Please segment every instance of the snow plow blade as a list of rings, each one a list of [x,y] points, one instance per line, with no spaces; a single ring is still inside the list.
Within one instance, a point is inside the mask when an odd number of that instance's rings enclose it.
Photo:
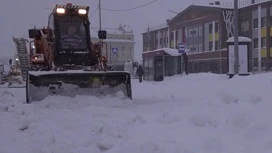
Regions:
[[[88,95],[92,96],[103,97],[108,95],[117,96],[122,96],[123,99],[132,99],[131,83],[130,74],[126,72],[122,71],[110,71],[106,72],[100,71],[62,71],[58,72],[44,71],[29,71],[27,76],[26,87],[26,102],[30,103],[34,101],[40,101],[44,99],[50,95],[56,95],[63,96],[74,97],[78,95]]]

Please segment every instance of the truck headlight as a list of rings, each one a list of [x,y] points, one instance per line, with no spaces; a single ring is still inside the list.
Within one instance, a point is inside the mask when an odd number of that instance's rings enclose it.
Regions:
[[[57,8],[56,11],[57,13],[64,14],[65,13],[65,9],[63,8]]]
[[[83,9],[79,9],[78,12],[80,14],[86,14],[87,12],[87,10]]]

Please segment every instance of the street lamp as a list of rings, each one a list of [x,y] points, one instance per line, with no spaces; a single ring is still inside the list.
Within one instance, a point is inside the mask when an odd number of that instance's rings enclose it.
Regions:
[[[234,50],[235,62],[234,73],[237,74],[239,73],[239,59],[238,44],[238,0],[234,0]]]
[[[103,29],[101,28],[102,24],[101,26],[101,19],[102,21],[101,16],[101,0],[99,0],[99,30]]]

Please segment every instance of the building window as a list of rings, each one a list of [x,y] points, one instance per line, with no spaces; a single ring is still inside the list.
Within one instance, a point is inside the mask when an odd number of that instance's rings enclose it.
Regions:
[[[253,22],[253,27],[254,29],[258,28],[258,19],[254,19]]]
[[[209,51],[212,51],[213,49],[213,42],[211,40],[209,43]]]
[[[258,38],[254,38],[254,48],[258,48]]]
[[[266,27],[267,25],[267,18],[266,17],[262,17],[261,20],[261,27]]]
[[[192,52],[194,52],[194,47],[191,47],[190,50]]]
[[[163,45],[163,38],[160,38],[160,45]]]
[[[261,47],[264,48],[266,47],[266,37],[262,37],[261,40]]]
[[[212,33],[212,23],[210,23],[209,26],[209,33]]]
[[[215,25],[215,32],[219,32],[219,22],[216,22]]]
[[[196,34],[196,30],[192,30],[190,33],[192,34],[190,35],[195,35]]]
[[[249,25],[249,21],[248,20],[246,21],[242,21],[240,27],[241,25],[241,31],[244,32],[248,32],[250,30]]]
[[[219,41],[215,41],[215,50],[219,50]]]

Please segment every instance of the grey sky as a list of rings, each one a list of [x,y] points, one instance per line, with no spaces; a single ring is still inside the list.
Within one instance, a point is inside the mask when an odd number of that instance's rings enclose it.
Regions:
[[[46,26],[47,24],[48,16],[51,11],[45,8],[53,8],[57,4],[65,4],[69,2],[76,4],[84,5],[88,5],[91,7],[90,11],[92,12],[96,9],[98,4],[98,0],[26,0],[1,0],[0,11],[0,27],[1,32],[0,39],[0,56],[13,56],[15,53],[15,47],[11,37],[19,37],[23,36],[26,37],[28,36],[27,32],[31,25],[35,25],[39,27]],[[201,4],[211,2],[211,0],[158,0],[158,1],[142,8],[130,11],[120,12],[114,12],[102,11],[102,27],[117,27],[120,23],[124,24],[129,25],[133,28],[136,42],[135,47],[135,58],[141,58],[142,46],[142,41],[141,34],[148,25],[154,25],[162,23],[168,18],[172,18],[175,14],[168,11],[168,10],[172,10],[176,12],[180,12],[189,5],[193,3],[197,4]],[[121,9],[134,7],[151,1],[153,0],[102,0],[102,8],[113,9]],[[91,26],[98,26],[98,11],[91,17]]]

